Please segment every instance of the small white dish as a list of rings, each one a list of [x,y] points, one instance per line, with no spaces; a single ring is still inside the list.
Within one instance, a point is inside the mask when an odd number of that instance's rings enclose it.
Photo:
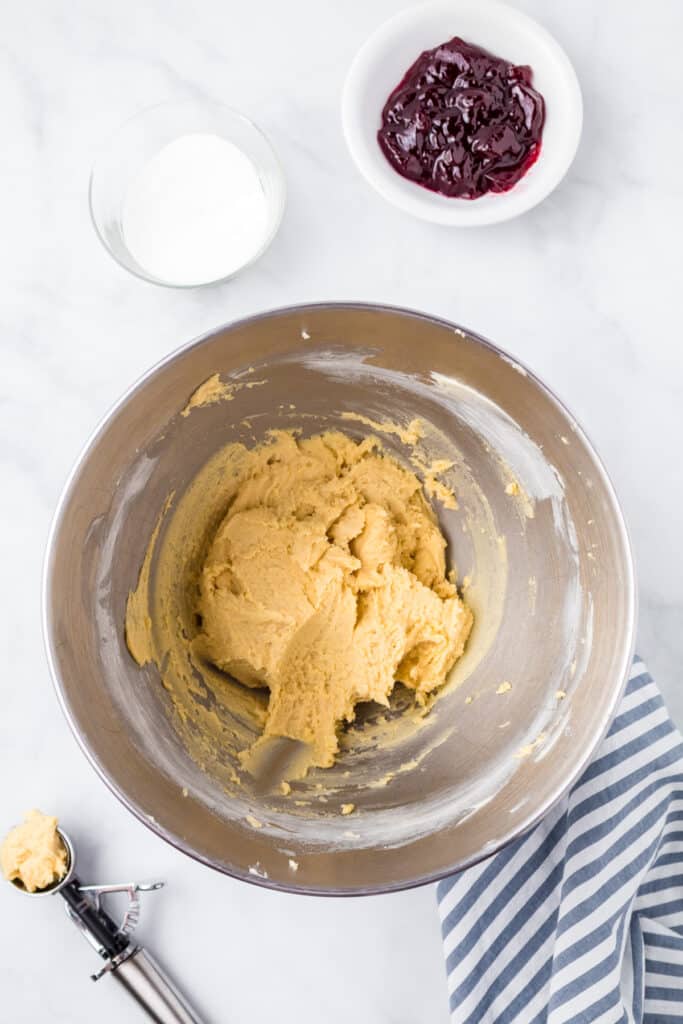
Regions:
[[[384,198],[406,212],[424,220],[454,226],[477,226],[506,221],[530,209],[548,196],[564,177],[575,155],[582,130],[583,107],[580,87],[574,69],[562,48],[546,30],[527,15],[497,0],[435,0],[399,13],[376,30],[357,54],[346,77],[342,101],[343,129],[351,155],[364,177]],[[473,200],[448,197],[430,191],[400,176],[388,162],[376,141],[383,108],[388,97],[420,54],[456,36],[514,63],[533,67],[533,86],[543,95],[547,108],[539,158],[520,181],[507,193],[490,193]]]

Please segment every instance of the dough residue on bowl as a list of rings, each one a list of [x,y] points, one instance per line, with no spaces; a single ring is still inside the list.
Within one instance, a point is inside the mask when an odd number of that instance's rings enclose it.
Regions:
[[[237,393],[245,388],[250,389],[265,385],[266,381],[262,380],[236,381],[223,381],[217,372],[203,382],[192,394],[184,408],[181,412],[181,416],[186,417],[195,409],[223,401],[232,401]]]
[[[179,560],[172,550],[170,562],[187,577],[179,582],[160,564],[157,575],[158,600],[148,607],[148,571],[128,600],[125,631],[130,652],[154,661],[172,695],[183,658],[195,668],[210,665],[250,689],[270,691],[259,737],[242,759],[248,766],[251,753],[271,737],[286,737],[306,744],[306,767],[331,767],[338,751],[338,734],[343,723],[353,721],[358,703],[372,701],[386,705],[397,680],[413,691],[419,704],[445,683],[448,673],[462,653],[472,625],[472,614],[446,575],[445,540],[417,476],[384,452],[375,436],[359,441],[335,431],[300,440],[293,431],[274,431],[268,442],[251,449],[230,444],[221,457],[222,471],[214,476],[221,495],[211,489],[203,495],[213,510],[200,537],[188,537],[189,517],[174,544],[186,543],[189,557]],[[163,589],[180,584],[188,614],[183,629]]]

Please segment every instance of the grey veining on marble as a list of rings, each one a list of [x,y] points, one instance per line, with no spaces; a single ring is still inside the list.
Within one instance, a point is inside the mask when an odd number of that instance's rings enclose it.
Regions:
[[[0,90],[4,131],[0,197],[0,424],[2,471],[2,713],[0,717],[1,831],[31,805],[58,812],[83,849],[84,873],[99,880],[161,875],[169,888],[145,902],[142,931],[156,953],[184,980],[211,1022],[446,1024],[446,993],[433,891],[342,902],[276,896],[213,874],[168,848],[125,812],[89,769],[63,723],[51,690],[40,635],[39,594],[43,546],[60,487],[87,434],[123,389],[151,363],[193,336],[230,318],[297,301],[348,298],[397,303],[454,319],[491,338],[536,370],[576,412],[610,469],[630,525],[639,570],[640,644],[678,722],[683,724],[683,548],[680,523],[683,504],[683,357],[680,336],[680,227],[683,214],[680,45],[683,5],[614,0],[519,4],[555,32],[574,62],[585,94],[585,132],[576,163],[558,191],[528,216],[498,227],[464,233],[412,221],[377,198],[358,175],[345,150],[337,109],[344,73],[355,51],[372,29],[404,4],[390,0],[230,4],[216,0],[57,4],[35,0],[6,7],[0,49]],[[283,160],[290,192],[281,233],[263,260],[235,281],[213,289],[183,292],[160,289],[132,278],[111,261],[92,232],[87,207],[88,167],[110,131],[141,107],[166,99],[205,96],[242,109],[269,133]],[[94,956],[67,922],[57,901],[28,901],[1,887],[0,980],[4,1018],[18,1024],[134,1021],[123,995],[105,981],[89,982]]]

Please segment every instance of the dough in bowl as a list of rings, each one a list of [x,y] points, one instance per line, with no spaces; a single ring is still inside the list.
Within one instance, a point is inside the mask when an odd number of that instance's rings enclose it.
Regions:
[[[249,687],[270,690],[263,737],[285,737],[305,743],[310,753],[309,764],[324,768],[334,764],[340,726],[353,720],[357,703],[373,701],[386,705],[397,680],[414,690],[419,703],[444,684],[450,670],[463,651],[472,623],[472,615],[446,574],[445,540],[417,475],[386,454],[374,436],[358,441],[338,431],[301,439],[291,432],[277,431],[266,444],[242,452],[230,485],[227,509],[210,542],[194,588],[196,635],[191,641],[194,660],[207,661]],[[130,650],[136,656],[135,594],[130,600],[127,625]]]

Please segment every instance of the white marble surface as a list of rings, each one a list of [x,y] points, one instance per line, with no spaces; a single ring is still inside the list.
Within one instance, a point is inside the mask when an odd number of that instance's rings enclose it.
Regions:
[[[150,364],[188,338],[236,316],[296,301],[343,298],[399,303],[452,318],[501,343],[537,370],[577,413],[611,470],[631,527],[640,575],[640,644],[679,722],[683,722],[683,548],[679,531],[683,501],[683,360],[680,337],[680,227],[683,214],[680,45],[683,5],[619,0],[521,3],[558,35],[575,63],[585,94],[586,128],[577,161],[561,189],[538,209],[509,225],[464,234],[411,221],[380,201],[359,178],[345,151],[337,109],[345,68],[369,31],[402,5],[398,0],[296,0],[237,5],[214,0],[58,4],[34,0],[5,9],[0,47],[3,142],[0,197],[0,426],[2,466],[2,710],[0,732],[3,830],[29,805],[55,809],[79,838],[86,873],[96,879],[161,875],[170,883],[164,894],[147,898],[141,933],[184,981],[210,1022],[347,1022],[366,1024],[446,1024],[446,997],[433,892],[429,889],[390,897],[345,901],[298,899],[264,892],[213,874],[167,847],[125,812],[85,763],[56,707],[43,655],[39,616],[40,574],[45,537],[61,485],[84,439],[117,395]],[[210,290],[171,292],[134,280],[109,259],[90,228],[86,193],[90,161],[110,130],[143,105],[184,97],[210,97],[243,109],[265,128],[281,153],[289,183],[289,202],[281,233],[262,262],[233,283]],[[97,960],[66,921],[56,900],[28,901],[6,888],[0,889],[0,1016],[13,1024],[138,1020],[111,983],[87,980]]]

